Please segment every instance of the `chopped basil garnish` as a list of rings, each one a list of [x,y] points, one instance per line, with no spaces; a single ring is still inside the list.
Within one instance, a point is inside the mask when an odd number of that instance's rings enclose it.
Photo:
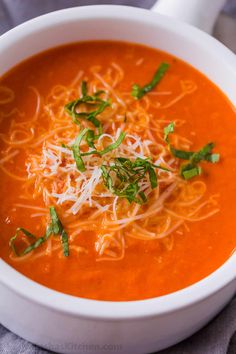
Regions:
[[[121,133],[117,140],[113,143],[109,145],[104,149],[100,151],[96,150],[97,149],[88,152],[82,153],[81,152],[81,156],[86,156],[95,154],[101,156],[102,156],[107,153],[118,148],[124,139],[126,134],[123,132],[121,132]]]
[[[110,102],[102,100],[99,96],[105,91],[98,91],[93,94],[95,95],[89,96],[87,93],[87,83],[84,81],[82,81],[81,88],[82,93],[82,97],[74,101],[68,103],[65,107],[67,113],[71,115],[73,120],[76,124],[81,125],[77,118],[83,118],[91,122],[99,130],[97,135],[93,130],[86,128],[81,130],[74,143],[70,148],[64,144],[62,144],[63,147],[72,149],[73,155],[76,162],[76,165],[79,171],[84,172],[85,170],[85,166],[83,161],[82,156],[86,156],[94,154],[101,156],[119,147],[125,137],[125,133],[123,131],[118,138],[114,143],[109,145],[102,151],[98,151],[95,147],[95,142],[102,134],[102,126],[99,120],[97,120],[96,116],[104,111],[106,107],[110,106]],[[90,107],[94,105],[98,108],[95,111],[85,112],[77,112],[77,110],[81,104],[86,104],[90,106]],[[81,153],[80,148],[81,143],[84,137],[89,147],[93,148],[94,150],[87,152]]]
[[[74,144],[71,147],[73,154],[73,156],[75,160],[77,168],[79,171],[83,172],[86,170],[84,164],[83,160],[81,156],[80,147],[80,145],[84,137],[89,131],[90,130],[86,128],[80,132],[76,139]]]
[[[169,134],[174,132],[174,122],[171,122],[169,125],[164,128],[164,139],[168,144],[169,142]]]
[[[87,132],[86,139],[88,146],[92,148],[95,148],[94,142],[96,138],[95,134],[93,130],[89,129]]]
[[[64,229],[60,220],[57,214],[55,207],[50,207],[51,224],[49,227],[51,228],[52,234],[61,236],[61,240],[64,256],[67,257],[69,256],[69,249],[68,236]]]
[[[100,151],[96,151],[92,152],[89,153],[92,154],[94,153],[99,155],[102,156],[107,153],[112,151],[116,149],[120,146],[124,139],[126,135],[124,132],[121,132],[121,133],[118,138],[115,142],[109,145],[104,149]]]
[[[69,256],[69,249],[68,236],[63,227],[54,207],[50,207],[50,210],[51,222],[48,226],[46,232],[44,236],[38,238],[25,229],[23,228],[17,228],[15,235],[10,239],[9,244],[13,251],[16,256],[23,256],[29,253],[37,248],[46,241],[47,241],[50,236],[53,235],[60,235],[63,249],[64,256],[67,257]],[[29,239],[33,239],[34,241],[32,244],[27,247],[20,253],[16,250],[15,243],[16,239],[17,239],[20,232],[21,232]]]
[[[82,153],[81,153],[80,149],[80,145],[82,141],[82,140],[86,135],[86,141],[88,141],[92,135],[90,130],[86,128],[80,132],[74,144],[70,147],[73,153],[73,156],[76,162],[76,165],[79,171],[84,172],[85,168],[84,163],[82,157],[85,156],[96,154],[97,155],[102,156],[109,152],[118,148],[124,139],[126,134],[122,131],[118,138],[114,143],[113,143],[109,145],[104,149],[100,151],[96,150],[94,144],[93,145],[94,150]],[[89,133],[89,137],[88,139],[88,135]],[[90,146],[92,145],[87,144]]]
[[[39,238],[36,238],[35,236],[36,241],[29,246],[24,250],[22,255],[25,255],[29,253],[40,246],[43,243],[50,237],[51,233],[51,228],[49,227],[48,226],[45,236],[43,236]]]
[[[171,146],[169,147],[172,154],[174,156],[177,158],[185,160],[190,160],[194,153],[192,152],[175,149],[173,146],[169,145]]]
[[[101,167],[103,180],[105,185],[109,191],[113,194],[127,199],[130,203],[133,202],[141,204],[145,203],[147,201],[147,197],[143,191],[140,191],[140,187],[139,183],[147,174],[149,178],[150,185],[152,189],[156,188],[158,184],[157,180],[157,176],[154,168],[159,168],[159,166],[154,165],[146,159],[138,158],[133,162],[127,158],[119,157],[114,159],[114,164],[104,165],[104,163]]]
[[[102,127],[101,123],[96,117],[105,110],[105,108],[111,105],[109,101],[102,100],[99,96],[105,91],[98,91],[96,92],[92,95],[88,95],[87,92],[87,83],[84,81],[82,81],[81,88],[82,92],[82,96],[78,99],[68,103],[65,107],[66,112],[71,116],[74,122],[78,125],[80,125],[80,123],[79,119],[84,119],[90,122],[98,129],[100,135],[102,132]],[[81,104],[85,104],[89,107],[91,108],[95,107],[96,109],[92,111],[88,112],[78,112],[79,107]]]
[[[186,164],[181,166],[180,173],[182,177],[186,180],[190,179],[201,174],[201,169],[200,167],[196,165],[196,166],[190,163],[191,164]]]
[[[23,228],[17,228],[16,231],[15,235],[10,239],[9,244],[12,249],[14,253],[14,254],[18,256],[18,253],[15,247],[15,242],[17,238],[19,233],[22,232],[27,238],[35,240],[37,239],[37,237],[25,229]],[[22,255],[26,254],[25,251],[24,251]]]
[[[219,154],[212,154],[212,151],[215,145],[211,142],[206,145],[201,149],[197,152],[194,152],[190,158],[192,162],[197,163],[201,161],[205,161],[213,163],[219,162],[220,156]]]
[[[168,143],[170,151],[174,157],[181,159],[190,161],[186,164],[183,164],[180,169],[180,174],[183,178],[187,180],[201,174],[202,170],[198,164],[203,161],[214,163],[218,162],[220,158],[220,154],[212,153],[212,151],[215,145],[212,142],[205,145],[203,148],[196,152],[191,151],[187,151],[176,149],[170,144],[169,139],[169,134],[174,132],[174,124],[172,121],[168,126],[164,128],[164,140]]]
[[[142,87],[137,84],[133,84],[131,94],[134,98],[139,99],[143,97],[143,96],[155,88],[155,87],[161,80],[164,76],[169,67],[169,64],[163,62],[159,67],[155,73],[152,80],[147,84]]]
[[[156,188],[158,184],[157,181],[157,177],[154,169],[151,165],[148,169],[149,178],[151,186],[152,189]]]

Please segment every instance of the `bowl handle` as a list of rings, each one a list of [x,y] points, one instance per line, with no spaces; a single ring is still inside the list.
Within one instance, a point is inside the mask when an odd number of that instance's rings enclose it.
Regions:
[[[226,0],[160,0],[152,7],[152,11],[160,13],[168,16],[173,17],[193,25],[201,29],[206,32],[211,34],[216,20]]]

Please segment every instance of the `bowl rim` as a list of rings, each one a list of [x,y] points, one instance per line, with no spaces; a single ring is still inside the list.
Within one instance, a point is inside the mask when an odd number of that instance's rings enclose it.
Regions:
[[[231,271],[235,271],[236,253],[234,253],[222,266],[205,278],[187,287],[175,292],[165,295],[159,297],[133,301],[105,301],[82,298],[62,293],[49,288],[34,281],[20,273],[0,258],[0,284],[11,290],[18,296],[31,303],[35,303],[42,307],[64,314],[68,314],[73,317],[77,317],[96,320],[110,320],[114,321],[139,319],[164,316],[167,314],[175,312],[183,309],[205,300],[207,298],[220,291],[234,280],[236,288],[236,274]]]
[[[236,279],[236,271],[235,267],[236,253],[233,253],[229,258],[222,266],[208,276],[194,284],[178,291],[160,297],[142,300],[132,301],[123,301],[119,302],[94,300],[77,297],[58,292],[37,283],[23,275],[17,271],[0,258],[0,285],[5,286],[19,296],[31,302],[58,312],[96,320],[131,320],[145,317],[162,316],[168,313],[173,312],[192,305],[201,301],[219,291]],[[18,26],[12,29],[0,37],[0,46],[7,47],[8,43],[16,42],[18,38],[23,38],[30,30],[38,31],[57,24],[61,21],[70,21],[75,19],[88,18],[86,19],[102,18],[127,19],[131,21],[158,21],[158,25],[176,32],[202,44],[204,51],[208,47],[209,51],[222,57],[222,59],[236,74],[236,64],[235,55],[221,43],[207,34],[189,25],[160,14],[154,13],[149,10],[133,8],[128,6],[106,5],[92,5],[70,8],[57,11],[41,16],[37,17]]]

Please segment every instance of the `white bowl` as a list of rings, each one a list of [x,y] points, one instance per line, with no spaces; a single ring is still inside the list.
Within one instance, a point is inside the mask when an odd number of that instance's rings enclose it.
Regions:
[[[216,315],[234,295],[236,288],[236,256],[234,253],[228,261],[208,277],[189,287],[169,295],[141,301],[119,302],[110,302],[82,299],[56,292],[34,282],[20,274],[0,259],[0,320],[3,325],[20,336],[43,347],[62,353],[79,353],[83,352],[100,353],[116,351],[118,353],[147,353],[156,351],[179,342],[199,329]],[[1,54],[0,71],[1,75],[23,60],[46,49],[70,42],[99,39],[121,40],[140,43],[166,51],[186,61],[202,72],[222,90],[235,105],[236,101],[236,60],[234,55],[226,48],[208,35],[186,24],[145,10],[119,6],[92,6],[63,10],[37,18],[17,27],[0,37],[0,48]]]

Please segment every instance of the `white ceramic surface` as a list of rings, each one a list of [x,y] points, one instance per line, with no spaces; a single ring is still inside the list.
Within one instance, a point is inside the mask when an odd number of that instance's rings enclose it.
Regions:
[[[197,27],[203,30],[208,33],[212,32],[215,22],[226,0],[163,0],[158,0],[156,4],[153,6],[152,11],[157,12],[161,14],[176,18],[184,22],[188,23]]]
[[[235,253],[222,267],[205,279],[185,289],[169,295],[148,300],[128,302],[107,302],[82,299],[59,293],[37,284],[20,274],[0,259],[0,322],[9,329],[26,339],[41,346],[62,353],[97,353],[112,352],[133,354],[153,352],[171,345],[187,337],[203,326],[221,310],[235,293],[236,287]],[[0,37],[0,75],[24,59],[41,51],[62,44],[81,40],[100,39],[122,40],[141,43],[166,51],[188,62],[201,71],[220,87],[233,103],[236,104],[236,60],[234,54],[210,36],[193,27],[176,20],[145,10],[119,6],[92,6],[64,10],[37,18],[17,27]]]

